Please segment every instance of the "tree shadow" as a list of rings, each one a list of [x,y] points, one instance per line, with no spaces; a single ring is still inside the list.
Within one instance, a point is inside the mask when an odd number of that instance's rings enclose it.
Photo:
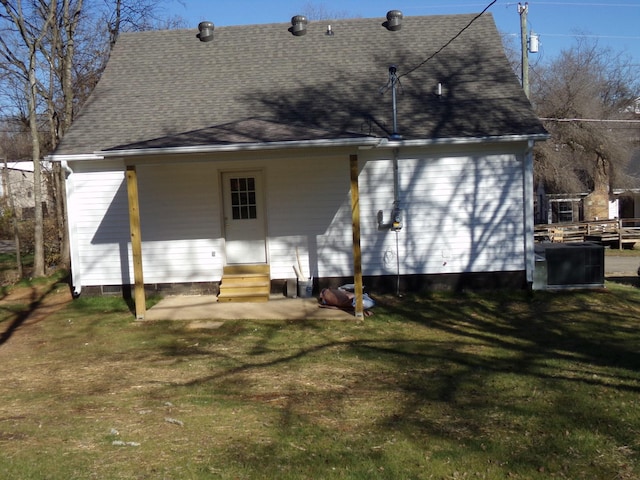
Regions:
[[[19,287],[22,290],[29,290],[26,294],[22,295],[13,302],[0,307],[8,316],[8,320],[5,320],[8,324],[7,328],[0,334],[0,347],[9,341],[12,336],[22,327],[33,319],[34,313],[42,306],[44,301],[47,296],[57,290],[61,282],[53,282],[42,289],[33,285],[27,288]],[[28,301],[27,307],[21,307],[16,308],[15,305],[22,305]],[[71,289],[67,278],[63,282]],[[3,298],[7,301],[7,295]]]
[[[614,276],[606,275],[604,280],[618,284],[640,288],[640,276],[633,276],[629,275],[623,276]]]
[[[518,421],[526,422],[553,446],[535,443],[530,453],[512,449],[505,461],[537,469],[545,453],[563,449],[563,442],[544,430],[548,417],[561,419],[568,432],[594,426],[622,446],[636,440],[626,418],[613,418],[608,405],[596,399],[601,395],[640,394],[637,372],[640,367],[640,355],[635,347],[637,325],[619,312],[606,309],[608,291],[557,293],[498,292],[493,294],[435,295],[429,297],[379,298],[375,315],[345,338],[337,337],[327,328],[315,322],[293,322],[286,326],[278,322],[260,324],[260,333],[252,335],[243,358],[220,351],[201,350],[198,355],[212,355],[230,366],[180,385],[180,388],[209,388],[241,402],[256,403],[278,401],[279,431],[294,435],[300,424],[315,425],[319,420],[305,411],[340,416],[337,412],[365,395],[402,397],[392,408],[380,407],[363,429],[374,435],[391,434],[406,435],[412,443],[435,437],[454,444],[501,443],[505,439],[488,437],[488,432],[505,428],[517,436]],[[333,381],[322,388],[300,388],[287,373],[313,367],[336,352],[347,362],[351,359],[379,366],[379,370],[367,368],[342,374],[337,370]],[[531,383],[531,407],[518,399],[513,405],[501,403],[511,397],[496,390],[495,383],[513,378],[519,386]],[[318,340],[307,346],[283,348],[280,337],[284,328],[295,328],[316,336]],[[277,377],[279,384],[272,389],[256,387],[254,374]],[[401,330],[395,336],[391,328],[384,336],[376,333],[380,326],[375,322],[396,323]],[[270,446],[251,444],[248,449],[268,455]],[[238,324],[227,332],[232,337],[243,334],[244,325]],[[403,336],[407,329],[406,322],[425,335]],[[448,412],[441,418],[428,413],[434,408]],[[496,424],[492,416],[504,415]],[[585,388],[594,393],[585,397]],[[499,422],[515,422],[506,426]]]

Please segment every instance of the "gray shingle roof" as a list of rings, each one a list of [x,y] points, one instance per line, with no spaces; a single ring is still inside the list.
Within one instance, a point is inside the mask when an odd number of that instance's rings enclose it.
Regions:
[[[350,19],[331,22],[334,36],[326,36],[327,23],[310,21],[306,36],[292,36],[289,23],[215,28],[214,41],[203,43],[196,38],[197,30],[154,31],[121,34],[100,82],[57,149],[56,154],[78,154],[110,149],[188,146],[389,136],[392,130],[391,92],[379,92],[389,79],[388,66],[396,64],[401,86],[398,96],[398,130],[404,139],[426,139],[545,134],[507,61],[492,16],[484,14],[438,55],[411,73],[404,75],[439,49],[473,19],[475,15],[451,15],[404,18],[402,28],[393,32],[382,27],[383,19]],[[437,96],[438,83],[442,84],[443,96]]]

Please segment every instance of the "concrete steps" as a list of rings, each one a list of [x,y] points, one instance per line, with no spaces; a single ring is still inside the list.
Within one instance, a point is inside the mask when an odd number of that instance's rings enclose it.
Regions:
[[[256,265],[232,265],[224,267],[218,298],[218,302],[265,302],[269,300],[270,290],[270,269],[269,265],[261,264]]]

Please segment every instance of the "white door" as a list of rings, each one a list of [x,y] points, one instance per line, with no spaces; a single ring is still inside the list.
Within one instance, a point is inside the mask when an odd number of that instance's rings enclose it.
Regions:
[[[266,244],[264,211],[261,173],[256,171],[224,173],[222,177],[223,187],[224,221],[227,264],[237,264],[266,263]]]

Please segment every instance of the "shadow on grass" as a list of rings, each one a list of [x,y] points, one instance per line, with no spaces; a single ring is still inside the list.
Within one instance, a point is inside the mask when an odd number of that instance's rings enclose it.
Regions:
[[[623,285],[626,285],[640,288],[640,276],[607,276],[605,281],[608,281]]]
[[[615,291],[458,294],[379,299],[375,315],[351,331],[343,328],[337,337],[326,324],[320,322],[266,323],[235,323],[217,333],[219,344],[241,342],[242,348],[227,354],[227,349],[166,350],[167,355],[210,355],[217,366],[214,372],[183,384],[179,388],[205,388],[243,404],[271,404],[279,400],[280,431],[293,436],[303,423],[312,429],[319,411],[324,417],[359,402],[364,406],[370,398],[382,400],[372,408],[369,422],[352,428],[362,430],[345,442],[344,447],[367,444],[367,432],[373,436],[401,435],[417,445],[434,438],[467,452],[496,448],[505,464],[519,465],[527,471],[537,471],[543,465],[547,473],[565,462],[566,453],[583,449],[585,457],[595,454],[587,440],[578,445],[572,432],[592,432],[601,439],[612,438],[612,445],[636,445],[635,421],[625,418],[624,409],[617,404],[619,398],[640,393],[638,338],[638,295],[632,289]],[[316,368],[323,373],[334,368],[335,376],[316,378],[322,388],[301,386],[291,372]],[[270,446],[248,443],[244,461],[275,454]],[[256,382],[267,382],[270,375],[276,383],[256,388]],[[514,447],[510,441],[517,436],[525,447]],[[352,363],[359,365],[344,375],[344,366]],[[282,336],[291,335],[290,345],[283,343]],[[616,467],[607,465],[606,475]],[[383,404],[389,397],[397,400]]]
[[[22,327],[42,305],[45,298],[59,287],[62,282],[68,284],[68,278],[62,278],[58,279],[53,277],[48,279],[46,284],[33,284],[26,286],[22,286],[14,287],[22,292],[20,296],[16,298],[15,302],[11,302],[4,305],[0,305],[0,311],[5,319],[3,323],[8,322],[8,326],[0,335],[0,347],[6,343],[20,327]],[[6,299],[10,294],[10,290],[3,291],[3,298]]]

